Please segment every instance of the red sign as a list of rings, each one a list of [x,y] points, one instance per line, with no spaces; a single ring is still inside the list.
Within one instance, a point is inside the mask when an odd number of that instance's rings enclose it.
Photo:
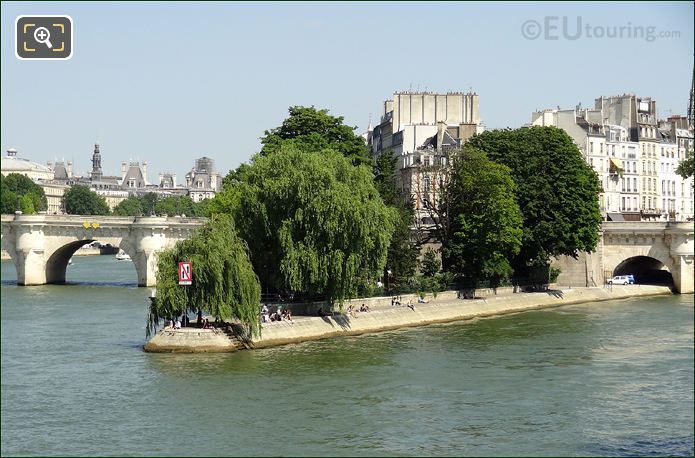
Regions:
[[[179,267],[178,271],[179,275],[179,285],[192,285],[192,269],[191,262],[179,262]]]

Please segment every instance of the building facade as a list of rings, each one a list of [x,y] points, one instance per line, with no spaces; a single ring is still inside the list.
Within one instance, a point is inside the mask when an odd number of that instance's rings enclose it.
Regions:
[[[679,163],[687,157],[688,148],[692,149],[692,131],[684,117],[675,117],[670,121],[657,121],[656,102],[650,98],[642,98],[629,94],[620,96],[596,98],[594,109],[553,109],[533,113],[531,125],[554,126],[565,130],[582,152],[587,162],[597,174],[603,189],[599,199],[601,210],[606,220],[671,220],[684,221],[693,219],[692,178],[686,180],[675,173]]]
[[[203,157],[196,160],[194,168],[185,176],[186,186],[188,190],[188,194],[194,202],[199,202],[205,199],[212,199],[221,188],[222,180],[220,176],[215,169],[215,164],[213,159],[207,157]]]
[[[449,152],[460,147],[467,139],[484,130],[480,117],[478,94],[455,92],[444,93],[422,92],[395,92],[392,99],[385,101],[382,115],[379,124],[373,128],[370,123],[366,138],[372,156],[376,158],[384,153],[393,154],[397,159],[397,184],[404,195],[412,199],[419,224],[432,224],[433,207],[437,209],[439,190],[447,182],[444,171],[449,159]]]

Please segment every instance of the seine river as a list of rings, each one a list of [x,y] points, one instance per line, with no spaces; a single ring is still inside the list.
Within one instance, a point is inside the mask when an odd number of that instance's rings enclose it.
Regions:
[[[227,354],[187,355],[147,354],[142,351],[148,289],[135,287],[136,275],[132,264],[105,256],[76,258],[68,271],[68,286],[16,287],[14,265],[2,262],[1,352],[1,455],[331,455],[693,455],[693,295],[687,295],[580,305],[458,324],[435,326]]]

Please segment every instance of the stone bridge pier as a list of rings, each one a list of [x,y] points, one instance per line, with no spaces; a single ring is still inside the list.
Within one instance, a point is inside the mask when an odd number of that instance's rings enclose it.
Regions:
[[[21,285],[41,285],[49,283],[65,283],[68,261],[80,247],[93,241],[120,247],[126,253],[130,255],[137,273],[139,286],[155,286],[156,280],[158,253],[173,246],[177,241],[188,238],[194,231],[205,223],[205,219],[191,218],[146,217],[130,217],[27,215],[2,215],[2,248],[11,256],[17,271],[17,282]]]

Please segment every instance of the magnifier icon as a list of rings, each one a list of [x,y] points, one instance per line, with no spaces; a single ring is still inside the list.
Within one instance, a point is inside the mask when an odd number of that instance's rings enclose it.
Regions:
[[[45,27],[37,27],[34,32],[34,37],[37,42],[45,44],[49,49],[53,47],[50,41],[50,34],[49,30]]]

